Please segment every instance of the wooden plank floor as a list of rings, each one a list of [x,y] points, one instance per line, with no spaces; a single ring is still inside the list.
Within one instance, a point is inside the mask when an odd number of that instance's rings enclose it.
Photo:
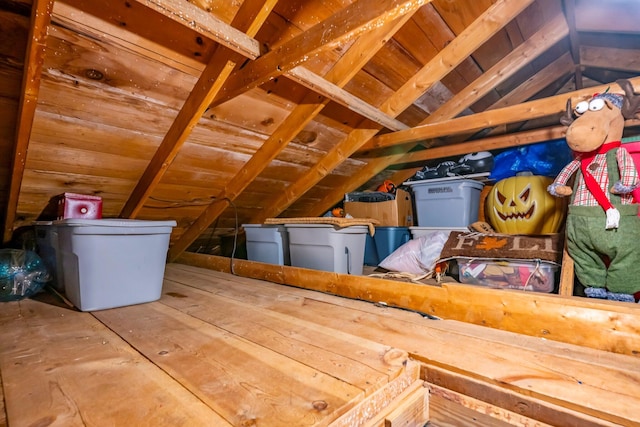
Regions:
[[[328,425],[386,388],[399,395],[418,374],[407,368],[413,359],[422,365],[421,376],[430,383],[432,425],[547,425],[580,426],[640,425],[640,359],[447,320],[431,320],[416,313],[179,264],[167,265],[161,301],[84,314],[52,301],[28,300],[3,304],[0,313],[0,369],[9,425],[237,425],[281,426]]]

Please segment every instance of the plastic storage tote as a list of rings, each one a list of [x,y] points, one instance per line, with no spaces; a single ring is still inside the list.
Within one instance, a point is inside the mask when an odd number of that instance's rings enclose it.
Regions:
[[[176,226],[176,221],[151,221],[120,219],[66,219],[53,222],[58,232],[58,256],[61,262],[66,296],[80,311],[92,311],[154,301],[160,298],[168,248],[172,227]]]
[[[363,271],[365,244],[368,227],[359,225],[340,228],[325,224],[285,224],[289,234],[289,243],[291,262],[292,266],[300,267],[346,274],[361,275]]]
[[[428,234],[435,232],[447,232],[456,231],[469,232],[468,227],[424,227],[417,226],[413,227],[409,227],[409,230],[413,239],[415,239]]]
[[[242,224],[246,234],[247,256],[248,260],[280,265],[290,265],[289,244],[288,233],[284,225]]]
[[[63,272],[62,271],[61,260],[57,257],[58,247],[58,235],[57,226],[53,225],[52,221],[35,221],[34,228],[37,246],[36,251],[42,259],[52,278],[52,284],[55,289],[60,292],[64,292]]]
[[[377,266],[380,261],[375,244],[374,238],[368,232],[366,235],[365,247],[364,260],[364,265],[371,266]]]
[[[553,263],[535,260],[497,260],[474,258],[458,258],[457,262],[460,282],[466,284],[481,285],[493,288],[506,289],[515,289],[529,291],[549,293],[554,291],[556,276],[559,266]]]
[[[435,180],[409,181],[404,183],[413,189],[416,208],[417,226],[424,227],[465,227],[478,220],[480,193],[484,186],[482,182],[470,179],[444,180],[433,179]]]
[[[375,227],[375,233],[373,237],[375,244],[378,257],[381,261],[383,260],[401,246],[410,240],[411,236],[408,227],[383,227]]]

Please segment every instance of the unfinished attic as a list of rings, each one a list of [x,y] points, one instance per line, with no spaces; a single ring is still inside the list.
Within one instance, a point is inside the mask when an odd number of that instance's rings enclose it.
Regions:
[[[557,426],[640,426],[640,283],[634,269],[640,266],[637,172],[633,162],[640,156],[640,29],[640,2],[625,0],[0,0],[0,220],[3,236],[0,267],[0,426]],[[497,206],[529,202],[552,210],[540,221],[530,213],[506,214]],[[430,259],[409,273],[407,246]],[[515,167],[520,162],[554,165],[552,172]],[[595,235],[580,216],[588,210],[599,224]],[[584,249],[579,242],[587,235],[598,245]],[[590,175],[607,190],[598,196]],[[518,218],[513,228],[499,222]],[[405,263],[389,269],[388,259]]]

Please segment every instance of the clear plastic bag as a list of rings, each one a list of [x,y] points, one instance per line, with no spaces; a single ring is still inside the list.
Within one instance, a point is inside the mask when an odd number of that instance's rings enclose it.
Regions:
[[[23,299],[31,296],[42,290],[45,285],[51,280],[51,276],[42,260],[35,252],[26,250],[14,249],[0,249],[0,301],[14,301]]]

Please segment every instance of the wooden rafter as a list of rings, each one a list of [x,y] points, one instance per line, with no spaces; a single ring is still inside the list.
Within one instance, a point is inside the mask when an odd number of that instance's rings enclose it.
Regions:
[[[430,0],[386,0],[378,2],[374,5],[364,0],[358,0],[330,17],[257,59],[232,75],[220,94],[214,101],[210,107],[214,107],[270,80],[300,65],[310,58],[324,51],[332,49],[345,42],[356,38],[360,35],[406,14],[408,10],[412,10],[425,4]]]
[[[490,106],[488,110],[510,106],[528,100],[541,90],[562,78],[573,72],[574,68],[574,64],[570,54],[566,53],[539,71],[534,75],[503,96],[500,100]]]
[[[328,97],[318,100],[318,96],[313,92],[309,92],[302,101],[294,109],[280,126],[274,131],[261,147],[227,185],[214,203],[208,206],[196,220],[171,247],[169,251],[169,259],[173,260],[183,252],[209,225],[215,221],[235,198],[250,185],[267,166],[269,162],[283,150],[286,146],[329,102]],[[369,60],[383,45],[382,41],[388,40],[410,17],[412,13],[408,13],[403,16],[358,38],[323,78],[339,87],[344,86]]]
[[[527,65],[537,57],[549,49],[568,34],[568,28],[563,15],[559,15],[520,45],[465,88],[450,99],[432,114],[419,124],[424,125],[453,118],[478,101],[485,95]],[[375,139],[361,147],[361,152],[375,148]]]
[[[152,9],[171,19],[195,30],[201,34],[246,57],[254,59],[260,56],[260,47],[258,42],[252,38],[261,25],[251,25],[254,20],[244,22],[234,19],[234,24],[228,25],[211,14],[200,8],[187,2],[179,0],[135,0],[140,4]],[[261,15],[267,15],[274,6],[265,1],[265,11],[259,11]],[[246,5],[245,10],[251,8]],[[260,19],[254,21],[260,22]],[[242,27],[246,27],[243,31]]]
[[[563,0],[563,2],[567,23],[569,27],[569,32],[570,50],[575,64],[574,79],[576,89],[582,89],[583,85],[582,80],[582,74],[580,52],[579,46],[580,46],[579,34],[576,28],[575,16],[576,10],[575,0]]]
[[[566,126],[555,126],[555,127],[539,129],[532,131],[525,131],[517,133],[486,138],[478,140],[464,142],[435,147],[419,151],[408,153],[398,160],[398,163],[414,163],[446,157],[466,154],[471,152],[496,150],[511,147],[515,147],[547,141],[564,137],[566,130]]]
[[[287,76],[317,93],[350,109],[391,130],[397,130],[410,128],[397,119],[393,118],[334,84],[329,82],[320,76],[302,67],[296,67],[288,72]]]
[[[602,85],[529,102],[505,108],[486,111],[472,115],[425,125],[376,137],[375,147],[380,148],[415,143],[424,139],[436,138],[442,136],[475,131],[500,124],[513,123],[562,113],[565,109],[567,99],[572,97],[575,106],[575,100],[585,98],[597,92],[603,92],[609,88],[614,92],[623,93],[616,83],[609,85]],[[629,79],[637,91],[640,86],[640,77]]]
[[[144,203],[160,181],[201,116],[208,106],[216,103],[215,98],[230,84],[234,74],[230,74],[237,62],[237,58],[232,60],[229,52],[220,48],[207,66],[179,114],[121,212],[120,217],[135,217],[143,207]],[[317,53],[340,41],[359,34],[368,26],[376,27],[421,6],[426,0],[401,1],[384,2],[388,10],[379,9],[369,10],[357,27],[351,24],[337,33],[325,31],[319,38],[318,30],[324,27],[331,27],[338,22],[342,22],[349,13],[342,11],[331,17],[328,21],[313,28],[270,54],[265,55],[269,61],[277,60],[276,53],[281,51],[288,52],[287,60],[292,62],[286,65],[279,63],[277,74],[281,74],[295,63],[303,62],[303,57],[310,57],[312,53]],[[407,129],[405,125],[388,117],[370,105],[343,92],[332,98],[343,100],[353,106],[355,110],[374,120],[381,121],[392,129]],[[326,83],[300,66],[293,73],[297,80],[310,87],[316,87],[321,94],[331,82]],[[210,34],[232,31],[217,23],[213,29],[206,28],[206,19],[200,19],[197,26],[203,33]],[[312,51],[306,55],[299,50],[300,46],[311,46]],[[251,63],[235,76],[251,73]],[[352,12],[359,10],[365,6],[354,4]],[[193,10],[186,16],[199,16],[200,12]],[[273,6],[264,8],[262,15],[266,16]],[[254,34],[248,32],[244,38],[250,39]],[[243,40],[242,36],[237,35],[235,40]],[[298,48],[293,56],[289,52]],[[327,43],[323,45],[313,45],[320,42]],[[254,23],[252,32],[258,28]],[[376,22],[371,23],[375,14]],[[250,45],[245,39],[244,45]],[[331,39],[332,34],[338,39]],[[176,17],[175,11],[170,15]],[[188,22],[181,18],[180,22]],[[245,19],[238,21],[250,22]],[[242,28],[238,22],[238,29]]]
[[[449,100],[425,120],[425,123],[433,123],[437,121],[454,117],[475,103],[501,83],[502,83],[567,35],[568,31],[566,21],[562,16],[558,15],[527,40],[521,44],[477,79]]]
[[[530,4],[532,0],[508,1],[501,0],[492,6],[440,52],[397,91],[381,105],[380,110],[394,117],[403,111],[441,79]],[[315,165],[296,182],[291,185],[269,208],[260,213],[253,221],[260,222],[269,217],[276,216],[287,208],[299,197],[320,181],[326,175],[368,141],[379,131],[380,127],[364,121],[335,146]],[[356,177],[331,191],[308,215],[318,215],[344,196],[344,193],[357,186],[351,186],[359,178]]]
[[[533,1],[517,1],[506,4],[502,1],[498,1],[470,25],[443,49],[424,67],[410,79],[384,103],[381,105],[380,109],[395,117],[402,112],[420,96],[432,87],[435,83],[439,81],[469,56],[488,39],[499,31],[521,12],[527,6]]]
[[[11,239],[17,208],[19,195],[25,168],[27,152],[40,89],[42,67],[44,62],[48,29],[54,2],[53,0],[34,0],[32,6],[30,31],[26,54],[18,116],[16,127],[10,186],[4,225],[3,242],[7,242]]]
[[[122,210],[119,216],[130,218],[136,217],[144,203],[160,181],[172,162],[213,99],[219,92],[235,67],[243,58],[232,51],[222,48],[218,48],[205,68],[164,138]],[[261,27],[278,0],[248,0],[243,3],[232,23],[241,31],[247,31],[246,37],[252,37]]]

